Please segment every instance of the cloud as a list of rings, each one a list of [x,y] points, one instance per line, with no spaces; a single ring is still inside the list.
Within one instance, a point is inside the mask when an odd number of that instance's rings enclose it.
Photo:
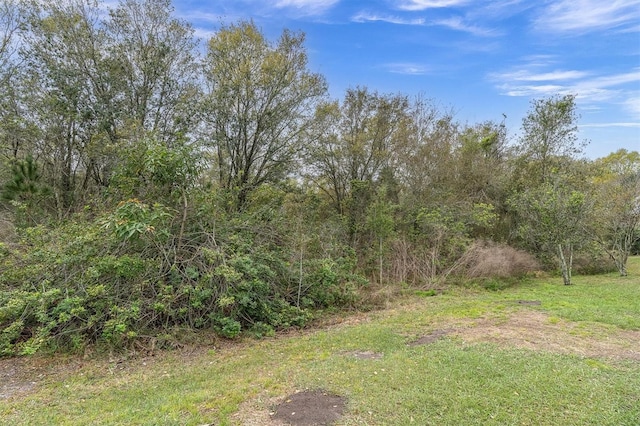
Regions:
[[[339,0],[277,0],[274,5],[277,8],[293,8],[298,10],[302,15],[313,15],[322,14],[339,2]]]
[[[409,11],[420,11],[429,9],[434,8],[444,8],[460,6],[468,3],[468,0],[401,0],[394,5],[397,9]]]
[[[206,6],[202,5],[199,10],[183,5],[180,9],[181,3],[176,1],[178,16],[191,22],[209,22],[218,24],[222,22],[233,22],[250,17],[255,18],[264,18],[273,17],[274,14],[298,17],[316,16],[322,15],[339,2],[341,0],[276,0],[272,2],[266,2],[263,0],[218,0]],[[207,11],[203,10],[206,7]]]
[[[412,75],[424,75],[429,72],[429,68],[425,65],[414,63],[390,63],[382,66],[388,71],[395,74]]]
[[[465,23],[463,19],[459,17],[454,17],[446,19],[431,21],[427,21],[422,18],[407,19],[395,15],[379,14],[365,12],[361,12],[352,17],[350,21],[358,23],[377,22],[382,22],[400,25],[435,26],[442,26],[452,30],[466,32],[478,36],[495,36],[500,35],[498,31],[483,28]]]
[[[425,20],[420,18],[414,19],[405,19],[397,16],[389,15],[385,15],[373,14],[365,12],[361,12],[351,18],[352,22],[362,23],[369,22],[383,22],[401,25],[425,25]]]
[[[204,11],[200,10],[190,10],[185,12],[179,11],[177,14],[178,17],[192,23],[195,22],[204,23],[219,24],[225,20],[229,20],[229,18],[222,12],[218,14]]]
[[[634,117],[640,122],[640,93],[636,93],[634,94],[630,94],[628,98],[623,102],[623,107]]]
[[[628,83],[636,83],[640,82],[640,68],[637,68],[631,72],[625,73],[599,77],[593,80],[593,82],[602,87],[607,87],[616,86]]]
[[[558,70],[550,72],[536,74],[526,70],[519,70],[512,72],[504,73],[495,75],[496,78],[509,81],[528,81],[532,82],[543,81],[570,80],[582,78],[588,76],[587,72],[572,70]]]
[[[513,97],[519,97],[528,96],[532,97],[547,96],[558,94],[576,94],[565,86],[549,84],[543,85],[521,85],[513,86],[507,83],[497,86],[502,90],[502,94]]]
[[[451,18],[435,21],[432,24],[446,27],[450,29],[470,33],[477,36],[496,36],[502,34],[498,31],[483,28],[473,25],[464,22],[462,18],[458,17],[453,17]]]
[[[621,106],[629,118],[640,121],[640,95],[637,88],[637,83],[640,79],[640,68],[636,68],[629,71],[612,74],[599,74],[595,71],[588,72],[579,70],[546,70],[543,62],[554,63],[553,57],[547,58],[530,58],[535,62],[523,65],[520,69],[499,73],[490,74],[489,78],[503,95],[515,97],[545,97],[558,94],[562,95],[573,94],[581,101],[583,109],[598,109],[604,104]]]
[[[195,37],[201,40],[207,41],[214,37],[216,35],[216,31],[214,30],[207,29],[198,27],[194,27],[194,37]]]
[[[561,0],[549,4],[535,21],[535,26],[543,31],[566,32],[576,32],[580,33],[613,28],[628,30],[628,25],[637,28],[637,24],[640,19],[640,8],[637,0]]]

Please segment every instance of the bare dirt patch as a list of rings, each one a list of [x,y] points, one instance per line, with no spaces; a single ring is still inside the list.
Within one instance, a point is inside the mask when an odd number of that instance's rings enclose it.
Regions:
[[[240,404],[238,411],[232,417],[234,425],[251,426],[283,426],[287,424],[280,420],[272,417],[276,414],[272,409],[282,401],[282,397],[267,397],[264,393],[255,398],[247,400]]]
[[[348,352],[348,354],[356,358],[361,359],[379,359],[383,358],[383,354],[382,353],[378,353],[371,351],[355,351],[353,352]]]
[[[513,303],[515,303],[519,305],[532,306],[537,306],[541,305],[541,301],[537,300],[518,300]]]
[[[330,425],[337,421],[342,417],[345,406],[345,398],[320,390],[299,392],[289,396],[280,404],[276,408],[272,417],[273,419],[282,423],[297,426],[326,425]]]
[[[470,324],[462,324],[452,334],[461,338],[466,342],[490,342],[505,346],[515,347],[566,354],[573,354],[586,357],[597,357],[619,359],[640,360],[640,331],[618,330],[612,331],[596,325],[591,330],[579,324],[551,318],[542,312],[526,310],[519,310],[506,319],[489,319],[476,321]]]
[[[450,334],[455,330],[451,329],[439,329],[441,330],[436,330],[409,343],[408,342],[408,346],[414,346],[425,345],[433,343],[446,335]]]
[[[34,389],[37,383],[34,378],[30,378],[24,377],[22,365],[20,366],[18,361],[12,362],[9,360],[0,360],[0,400],[7,399],[14,395],[19,394],[26,393]]]
[[[36,390],[41,383],[54,380],[78,368],[78,363],[64,359],[40,357],[35,357],[21,358],[15,357],[11,358],[0,359],[0,401],[30,393]]]

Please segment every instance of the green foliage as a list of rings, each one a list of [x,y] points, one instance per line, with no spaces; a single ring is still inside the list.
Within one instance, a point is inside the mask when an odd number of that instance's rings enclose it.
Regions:
[[[102,227],[106,230],[113,230],[117,238],[122,241],[133,240],[140,238],[144,235],[155,233],[157,226],[170,215],[163,207],[157,204],[153,208],[136,199],[129,199],[118,204],[114,212],[106,217],[102,222]]]
[[[204,63],[204,77],[208,80],[210,89],[205,101],[207,124],[211,130],[207,143],[215,150],[214,168],[219,176],[218,183],[231,197],[233,210],[245,209],[248,196],[261,185],[267,183],[278,184],[293,169],[296,156],[306,142],[305,136],[311,125],[314,105],[326,93],[326,83],[323,77],[308,70],[307,55],[304,46],[304,34],[284,30],[277,43],[270,43],[253,22],[241,22],[234,25],[225,26],[209,40],[207,57]]]
[[[39,222],[47,214],[46,207],[48,198],[52,195],[51,188],[44,182],[40,168],[35,160],[29,155],[23,160],[14,160],[11,165],[11,173],[9,181],[2,186],[0,193],[0,198],[5,201],[9,201],[14,208],[17,214],[16,224],[22,226],[29,226]]]
[[[33,157],[29,156],[25,160],[17,161],[11,165],[12,179],[4,185],[2,192],[2,198],[9,200],[13,200],[23,198],[31,198],[40,195],[46,191],[46,187],[41,183],[41,174]]]
[[[315,308],[342,307],[349,307],[354,306],[358,298],[356,290],[367,282],[363,278],[352,272],[354,269],[354,258],[340,258],[335,260],[331,259],[319,259],[311,269],[311,272],[305,277],[304,281],[310,283],[308,290],[303,296],[303,305],[317,307]]]
[[[628,258],[640,242],[640,208],[638,204],[640,197],[640,155],[637,151],[629,152],[621,150],[594,162],[593,196],[595,200],[595,208],[589,226],[593,240],[604,250],[613,262],[622,276],[627,275],[626,266]]]
[[[118,204],[111,212],[90,220],[79,218],[57,226],[24,228],[19,245],[3,248],[0,258],[0,351],[3,355],[28,354],[44,350],[79,350],[88,344],[104,345],[111,348],[123,348],[156,336],[160,339],[176,327],[196,329],[211,328],[227,338],[233,338],[246,331],[257,336],[269,336],[277,329],[304,326],[311,318],[313,309],[356,305],[358,288],[365,283],[355,271],[355,258],[352,253],[334,260],[309,254],[303,265],[304,286],[295,292],[299,271],[288,263],[291,257],[286,247],[278,247],[288,229],[281,227],[273,213],[266,215],[263,208],[232,217],[206,203],[190,211],[192,215],[176,220],[175,213],[160,204],[150,206],[137,199],[129,199]],[[200,232],[202,225],[215,227],[215,234]],[[277,202],[264,204],[269,212],[277,208]],[[263,227],[266,219],[274,221],[270,228]],[[225,218],[220,224],[215,223],[218,216]]]
[[[152,200],[172,205],[181,204],[181,197],[194,186],[196,178],[200,171],[200,166],[193,148],[180,141],[171,146],[162,143],[151,137],[149,137],[121,152],[122,163],[115,170],[110,190],[112,194],[122,198],[139,198],[145,200]]]
[[[582,153],[585,143],[577,139],[577,124],[578,116],[574,95],[557,95],[546,98],[533,100],[528,114],[523,120],[522,126],[523,134],[520,141],[519,147],[521,158],[527,162],[526,167],[528,175],[524,178],[535,184],[547,182],[554,176],[554,168],[561,168],[568,158],[573,158]]]
[[[216,328],[221,335],[227,338],[233,338],[237,337],[240,333],[242,327],[239,321],[227,317],[223,317],[215,320],[215,324]]]

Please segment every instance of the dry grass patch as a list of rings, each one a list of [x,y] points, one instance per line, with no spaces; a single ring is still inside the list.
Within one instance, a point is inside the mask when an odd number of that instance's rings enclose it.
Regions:
[[[612,330],[596,324],[590,324],[591,329],[584,331],[584,325],[554,318],[542,312],[530,310],[519,310],[505,319],[498,320],[494,319],[476,320],[472,323],[463,324],[452,334],[470,343],[483,342],[494,343],[504,347],[516,347],[539,351],[545,351],[562,354],[570,354],[588,357],[596,357],[617,359],[640,360],[640,331],[624,330]]]
[[[519,277],[539,271],[541,267],[537,259],[532,255],[524,251],[502,244],[486,241],[477,241],[468,249],[461,260],[466,276],[470,278],[506,278]]]
[[[264,395],[259,395],[257,398],[248,400],[240,404],[238,411],[232,417],[232,422],[234,425],[251,426],[284,426],[288,424],[278,419],[274,418],[275,412],[271,409],[282,401],[282,397],[271,397]]]

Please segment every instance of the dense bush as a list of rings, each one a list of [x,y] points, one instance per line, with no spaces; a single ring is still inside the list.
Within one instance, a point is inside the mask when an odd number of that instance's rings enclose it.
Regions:
[[[80,218],[55,227],[40,226],[22,229],[20,243],[0,246],[0,343],[0,355],[29,354],[44,349],[78,350],[89,344],[101,344],[112,348],[127,347],[133,343],[168,335],[176,327],[197,329],[210,328],[231,339],[248,329],[256,335],[271,335],[275,329],[304,326],[309,320],[313,309],[355,304],[357,287],[364,280],[352,272],[355,260],[347,255],[337,260],[305,258],[301,285],[298,268],[292,267],[288,250],[272,245],[280,238],[276,228],[256,230],[238,218],[228,219],[214,231],[202,232],[203,221],[196,227],[191,220],[185,225],[172,209],[160,205],[150,206],[135,198],[119,204],[111,213],[92,220]],[[177,228],[183,228],[180,242]]]

